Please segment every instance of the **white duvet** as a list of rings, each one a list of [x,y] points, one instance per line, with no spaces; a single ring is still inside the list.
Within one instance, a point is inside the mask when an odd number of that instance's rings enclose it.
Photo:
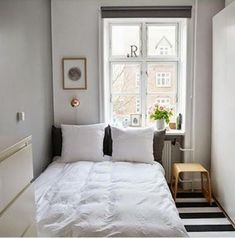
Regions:
[[[36,195],[38,228],[39,236],[147,236],[188,236],[180,219],[164,177],[164,172],[162,166],[156,162],[154,165],[138,163],[116,162],[104,161],[106,162],[79,162],[67,164],[55,162],[36,180]]]

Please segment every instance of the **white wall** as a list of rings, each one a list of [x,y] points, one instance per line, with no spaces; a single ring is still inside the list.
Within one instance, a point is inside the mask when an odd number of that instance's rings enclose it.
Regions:
[[[0,151],[29,135],[33,135],[34,176],[37,176],[45,167],[48,164],[50,156],[50,129],[53,121],[52,84],[51,47],[50,14],[50,0],[1,0],[0,3]],[[25,111],[25,122],[17,122],[16,116],[17,111]]]
[[[214,51],[213,60],[213,94],[212,123],[212,154],[211,158],[212,166],[212,181],[214,193],[215,196],[233,221],[235,223],[235,188],[234,184],[235,178],[235,163],[234,156],[235,134],[234,120],[235,112],[234,95],[235,97],[235,69],[234,65],[235,59],[235,48],[234,44],[235,40],[235,2],[233,2],[224,9],[224,10],[214,17],[213,22],[213,47]]]
[[[199,0],[196,7],[197,11],[196,22],[196,40],[195,44],[196,50],[195,49],[194,71],[195,72],[194,79],[194,98],[193,121],[193,146],[195,150],[193,157],[194,161],[200,162],[208,169],[210,168],[211,142],[211,113],[212,81],[212,17],[217,14],[220,10],[224,8],[224,1],[220,0]]]
[[[144,0],[118,0],[52,0],[52,30],[53,52],[53,74],[54,96],[54,118],[56,126],[62,123],[93,123],[99,121],[99,97],[98,93],[99,67],[99,39],[98,35],[99,17],[99,10],[101,5],[142,5]],[[191,35],[190,42],[195,44],[195,66],[189,69],[188,80],[190,85],[192,77],[194,86],[193,92],[188,92],[188,118],[187,123],[188,131],[186,134],[186,146],[195,148],[195,153],[186,158],[190,161],[193,155],[194,160],[201,162],[208,168],[210,164],[210,145],[211,123],[211,96],[212,64],[212,17],[224,7],[224,0],[167,0],[145,0],[144,5],[189,5],[193,5],[193,18],[189,21]],[[61,58],[67,56],[82,56],[87,57],[88,63],[88,91],[66,91],[62,89]],[[81,99],[81,105],[78,109],[74,109],[69,106],[69,102],[75,94]],[[189,46],[190,58],[193,57],[193,51],[194,45]],[[196,20],[194,32],[194,15]],[[191,126],[194,126],[195,130],[191,130]],[[195,41],[193,41],[195,32]],[[191,114],[194,115],[192,120]]]

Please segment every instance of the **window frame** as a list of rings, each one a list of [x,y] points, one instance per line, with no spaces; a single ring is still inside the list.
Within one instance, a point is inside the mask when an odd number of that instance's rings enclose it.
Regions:
[[[172,18],[172,19],[124,19],[118,19],[117,22],[116,19],[109,19],[106,24],[108,24],[108,54],[109,69],[109,73],[111,72],[110,67],[110,62],[127,63],[140,63],[141,68],[140,77],[140,93],[141,105],[142,125],[143,127],[147,125],[146,121],[148,116],[147,107],[147,95],[154,95],[154,93],[147,93],[147,81],[148,77],[147,72],[147,67],[148,63],[169,62],[169,63],[173,62],[176,63],[176,67],[177,72],[176,79],[176,94],[172,97],[175,97],[175,104],[174,106],[177,114],[179,112],[178,108],[182,109],[182,105],[179,105],[181,97],[179,97],[179,80],[181,72],[181,39],[182,31],[181,27],[182,19],[176,19]],[[112,41],[111,32],[112,32],[111,27],[114,25],[140,25],[140,53],[138,57],[112,57],[111,52]],[[176,55],[174,56],[165,55],[153,56],[148,56],[147,48],[148,42],[147,26],[151,25],[176,25],[176,30],[175,45]],[[108,121],[105,115],[105,121],[110,123],[112,120],[113,103],[112,102],[112,92],[111,87],[109,91],[110,97],[109,106],[106,105],[105,111],[109,110],[109,116]],[[188,26],[187,25],[185,20],[184,25]],[[109,80],[109,84],[111,85],[111,80]],[[184,111],[186,105],[183,105]],[[111,75],[109,75],[109,79],[111,79]],[[104,45],[104,49],[107,46]],[[104,113],[107,115],[107,112]],[[143,43],[145,40],[145,44]]]

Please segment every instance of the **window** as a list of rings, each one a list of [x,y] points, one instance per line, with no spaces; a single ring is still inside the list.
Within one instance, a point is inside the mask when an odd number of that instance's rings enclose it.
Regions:
[[[140,76],[138,71],[136,74],[136,86],[137,88],[140,87]]]
[[[169,72],[157,72],[156,75],[156,83],[157,87],[171,87],[171,73]]]
[[[168,97],[160,97],[156,99],[156,103],[160,105],[167,106],[171,105],[170,104],[170,98]]]
[[[175,116],[182,107],[183,101],[181,100],[179,87],[183,82],[182,71],[187,67],[183,66],[184,61],[180,49],[187,46],[181,44],[186,44],[186,34],[182,33],[182,25],[186,26],[186,19],[161,19],[146,21],[143,19],[105,19],[104,30],[104,71],[105,113],[105,120],[115,126],[128,126],[130,122],[130,114],[141,114],[143,126],[149,125],[152,123],[149,119],[148,111],[153,105],[157,103],[168,106],[173,108]]]
[[[148,54],[149,56],[160,57],[164,57],[169,56],[174,57],[178,56],[177,41],[178,34],[178,30],[179,28],[177,23],[173,23],[169,24],[165,23],[157,24],[149,24],[147,27],[147,34],[148,40],[147,45]]]
[[[140,99],[138,98],[136,98],[136,113],[140,113],[141,111],[141,107],[140,109],[141,104],[140,103]]]

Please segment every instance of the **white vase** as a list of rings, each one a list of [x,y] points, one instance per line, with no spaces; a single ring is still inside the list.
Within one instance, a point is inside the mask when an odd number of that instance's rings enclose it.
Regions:
[[[161,130],[165,129],[165,120],[163,119],[160,119],[156,120],[156,126],[157,130]]]

